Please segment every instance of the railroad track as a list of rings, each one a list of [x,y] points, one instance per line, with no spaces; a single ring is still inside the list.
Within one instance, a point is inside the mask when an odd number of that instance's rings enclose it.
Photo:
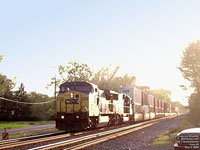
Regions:
[[[39,142],[47,142],[51,141],[65,138],[73,136],[72,134],[68,133],[69,134],[64,134],[64,132],[61,132],[63,133],[59,133],[62,135],[57,135],[53,134],[37,136],[24,138],[14,139],[12,140],[8,140],[0,142],[0,150],[9,149],[18,147],[22,147],[32,144],[37,144]],[[77,133],[77,135],[80,134],[82,133]]]
[[[30,150],[38,150],[40,149],[45,150],[60,149],[69,150],[73,149],[74,150],[83,149],[90,146],[103,142],[119,137],[133,132],[147,127],[151,126],[156,123],[167,118],[163,118],[161,119],[153,120],[145,122],[132,125],[115,129],[109,130],[110,131],[105,131],[98,133],[88,135],[75,138],[66,140],[59,142],[42,146],[37,147],[29,149]],[[168,119],[170,119],[169,117]]]
[[[54,136],[66,133],[63,131],[59,131],[59,132],[44,134],[32,136],[29,136],[25,137],[17,138],[6,140],[0,140],[0,147],[3,145],[10,144],[22,141],[27,141],[28,140],[41,138],[50,136]]]
[[[97,132],[97,130],[103,130],[106,128],[99,128],[95,130],[88,130],[80,132],[74,133],[66,133],[62,131],[62,132],[57,133],[57,135],[53,134],[47,134],[38,136],[34,136],[22,138],[8,140],[2,141],[0,141],[0,150],[9,149],[14,149],[16,148],[20,149],[20,148],[24,149],[23,147],[30,145],[32,145],[40,143],[45,144],[45,142],[49,142],[57,140],[61,140],[63,139],[70,138],[78,136],[81,136],[83,134],[90,134],[94,132]],[[113,128],[115,127],[111,127],[109,128]]]
[[[0,143],[0,150],[11,149],[26,149],[30,148],[30,150],[43,149],[45,150],[50,149],[59,149],[59,148],[68,150],[71,149],[81,149],[92,145],[112,139],[141,129],[152,125],[160,121],[161,120],[166,119],[168,118],[162,118],[160,119],[152,120],[127,126],[128,125],[116,126],[109,127],[104,128],[100,128],[96,130],[91,130],[70,134],[72,133],[63,134],[55,136],[51,135],[47,136],[36,137],[36,139],[22,139],[15,139],[7,141],[2,141],[2,143]],[[42,146],[38,146],[39,145],[44,145]],[[36,148],[32,148],[30,147],[34,147]]]

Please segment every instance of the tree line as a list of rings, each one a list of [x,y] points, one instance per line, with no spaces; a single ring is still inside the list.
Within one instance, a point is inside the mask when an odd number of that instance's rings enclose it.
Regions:
[[[179,102],[172,102],[171,99],[171,91],[164,89],[159,89],[151,90],[150,87],[146,86],[137,86],[136,83],[136,78],[134,75],[130,74],[126,74],[122,76],[116,76],[117,73],[120,68],[119,66],[113,66],[103,67],[98,71],[96,73],[92,71],[90,67],[86,64],[77,62],[78,61],[71,61],[66,64],[68,65],[59,65],[58,68],[58,73],[60,76],[57,83],[59,83],[58,85],[64,82],[69,81],[87,81],[96,84],[99,88],[104,89],[108,89],[113,90],[119,92],[120,87],[136,87],[149,93],[160,99],[172,104],[174,106],[183,107],[181,103]],[[51,86],[55,83],[53,82],[55,78],[52,78],[52,80],[51,84],[48,85]]]
[[[102,89],[110,89],[119,92],[118,90],[122,87],[131,87],[136,86],[136,77],[131,74],[126,74],[122,76],[116,76],[116,74],[120,68],[119,66],[102,67],[99,71],[95,72],[90,68],[87,64],[76,61],[71,61],[64,65],[58,65],[58,72],[59,76],[56,80],[56,86],[58,86],[62,83],[68,81],[87,81],[93,83],[97,85]],[[55,106],[55,102],[53,103],[38,105],[27,105],[19,103],[15,103],[6,101],[0,99],[0,120],[46,120],[53,119],[56,113]],[[11,79],[9,79],[6,75],[0,74],[0,96],[5,98],[14,100],[20,102],[25,102],[29,103],[50,101],[54,99],[54,97],[50,97],[44,94],[34,92],[26,93],[23,83],[16,91],[13,90],[15,86],[15,82]],[[170,98],[171,92],[167,90],[163,89],[150,90],[150,88],[146,88],[146,86],[140,87],[139,88],[145,90],[158,98],[166,101],[172,103]],[[53,77],[47,87],[54,86],[55,82],[55,77]],[[0,55],[0,63],[2,59]]]
[[[28,93],[26,92],[23,84],[22,83],[18,89],[19,90],[14,90],[14,89],[16,85],[13,79],[9,79],[7,76],[0,73],[0,97],[2,97],[6,99],[17,101],[18,103],[8,101],[1,99],[0,100],[0,121],[15,121],[36,120],[46,120],[53,119],[55,112],[54,103],[45,104],[41,105],[37,105],[23,104],[19,102],[21,102],[32,103],[37,102],[47,102],[53,99],[53,97],[49,97],[49,96],[44,94],[33,92]],[[3,58],[1,55],[0,58],[0,62],[1,62]]]
[[[18,89],[19,90],[13,90],[15,83],[10,79],[9,79],[4,75],[0,74],[0,96],[4,98],[6,100],[0,99],[0,121],[19,121],[40,120],[49,120],[54,118],[55,111],[54,104],[55,103],[49,103],[40,105],[32,105],[29,103],[40,102],[47,102],[53,99],[54,98],[47,95],[34,92],[27,93],[24,89],[24,87],[22,83]],[[6,99],[11,100],[13,100],[16,102],[7,101]],[[28,104],[21,103],[19,102],[25,102]]]

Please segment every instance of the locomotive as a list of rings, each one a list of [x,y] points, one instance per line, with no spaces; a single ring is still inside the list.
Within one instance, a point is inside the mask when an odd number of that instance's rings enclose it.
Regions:
[[[71,131],[76,131],[91,128],[95,128],[98,126],[109,126],[125,122],[134,122],[148,120],[162,117],[178,113],[177,112],[178,108],[173,107],[172,105],[160,100],[149,94],[136,88],[121,88],[119,93],[111,90],[101,89],[96,85],[88,82],[82,82],[66,82],[60,85],[60,90],[57,97],[56,104],[56,109],[57,113],[56,118],[56,128],[60,130]]]

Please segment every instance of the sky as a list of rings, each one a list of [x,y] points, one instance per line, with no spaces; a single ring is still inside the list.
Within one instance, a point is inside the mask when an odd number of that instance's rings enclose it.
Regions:
[[[22,81],[27,91],[34,91],[50,95],[53,95],[53,89],[45,89],[46,85],[50,82],[50,78],[56,75],[58,65],[65,65],[70,61],[76,60],[82,63],[88,64],[94,71],[98,71],[102,67],[106,67],[111,64],[121,66],[118,75],[130,73],[136,76],[138,86],[141,85],[149,86],[153,89],[162,88],[172,91],[172,100],[180,102],[186,106],[189,93],[181,89],[180,85],[186,83],[177,67],[179,67],[184,50],[190,42],[194,42],[200,39],[200,8],[200,0],[167,0],[163,1],[157,0],[150,0],[152,1],[142,0],[138,1],[134,0],[70,0],[28,0],[20,0],[16,1],[12,0],[0,0],[0,53],[4,58],[0,65],[0,72],[10,78],[16,77],[16,82],[18,87]]]

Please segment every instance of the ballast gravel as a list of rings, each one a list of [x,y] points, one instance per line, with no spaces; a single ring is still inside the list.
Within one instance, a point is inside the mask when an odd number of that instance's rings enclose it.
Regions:
[[[177,124],[184,115],[181,115],[171,119],[163,120],[157,123],[152,126],[136,131],[132,133],[115,139],[105,142],[86,148],[86,150],[173,150],[173,146],[171,145],[163,147],[157,146],[151,146],[150,144],[153,140],[157,138],[158,135],[170,129],[176,129]]]

